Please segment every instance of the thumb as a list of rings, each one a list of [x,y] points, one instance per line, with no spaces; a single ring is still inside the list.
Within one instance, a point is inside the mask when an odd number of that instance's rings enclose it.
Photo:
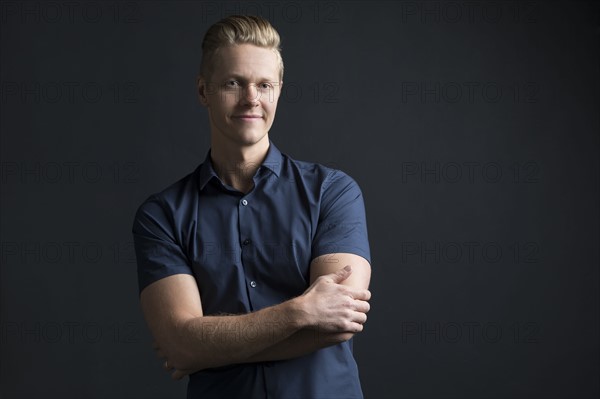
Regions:
[[[350,265],[346,265],[345,267],[339,270],[334,273],[332,273],[332,278],[333,282],[338,283],[340,283],[348,278],[352,272],[351,266]]]

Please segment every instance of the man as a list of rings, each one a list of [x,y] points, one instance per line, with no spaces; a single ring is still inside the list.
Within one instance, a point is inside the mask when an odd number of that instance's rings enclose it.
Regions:
[[[269,136],[282,86],[283,69],[279,35],[264,18],[249,16],[231,16],[211,26],[203,40],[203,56],[198,88],[200,102],[207,108],[210,123],[211,147],[204,162],[193,172],[161,192],[148,198],[139,208],[133,225],[142,309],[165,367],[176,380],[189,374],[188,398],[362,398],[356,363],[352,355],[351,337],[363,329],[369,307],[370,256],[362,194],[354,180],[342,172],[316,164],[294,160],[279,151]]]

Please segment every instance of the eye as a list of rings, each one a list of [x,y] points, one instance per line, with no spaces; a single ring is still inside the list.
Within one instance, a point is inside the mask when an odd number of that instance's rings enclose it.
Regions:
[[[262,89],[266,89],[264,90],[270,89],[274,86],[270,83],[268,82],[264,82],[259,85],[259,87]]]
[[[226,87],[231,88],[236,88],[240,86],[239,82],[235,80],[228,80],[225,84]]]

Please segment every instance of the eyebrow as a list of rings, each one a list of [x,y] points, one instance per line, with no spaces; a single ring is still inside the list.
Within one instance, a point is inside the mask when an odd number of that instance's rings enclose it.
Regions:
[[[224,79],[233,78],[237,80],[243,81],[247,81],[247,79],[241,75],[234,73],[226,75]],[[279,78],[273,79],[265,77],[262,77],[258,79],[258,81],[269,82],[279,82]]]

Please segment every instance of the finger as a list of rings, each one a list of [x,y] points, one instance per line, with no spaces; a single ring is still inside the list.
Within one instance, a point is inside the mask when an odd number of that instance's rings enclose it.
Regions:
[[[350,328],[348,332],[355,333],[361,332],[363,331],[363,327],[362,323],[357,323],[355,322],[350,324]]]
[[[342,286],[343,293],[348,296],[349,296],[354,299],[359,300],[367,301],[371,299],[371,293],[369,290],[348,286]]]
[[[174,368],[172,366],[168,364],[168,360],[165,360],[164,364],[163,362],[163,368],[168,371],[169,371]]]
[[[359,311],[357,312],[367,313],[370,309],[370,304],[366,301],[359,300],[355,300],[354,303],[354,310]]]
[[[350,265],[346,265],[345,267],[331,274],[330,273],[330,277],[334,283],[340,283],[348,278],[352,272],[351,266]]]
[[[361,324],[361,325],[365,324],[367,320],[367,316],[365,313],[359,312],[355,312],[354,316],[352,320],[355,323]]]
[[[367,301],[371,299],[371,294],[370,290],[353,288],[349,293],[350,296],[354,299],[358,300]]]

